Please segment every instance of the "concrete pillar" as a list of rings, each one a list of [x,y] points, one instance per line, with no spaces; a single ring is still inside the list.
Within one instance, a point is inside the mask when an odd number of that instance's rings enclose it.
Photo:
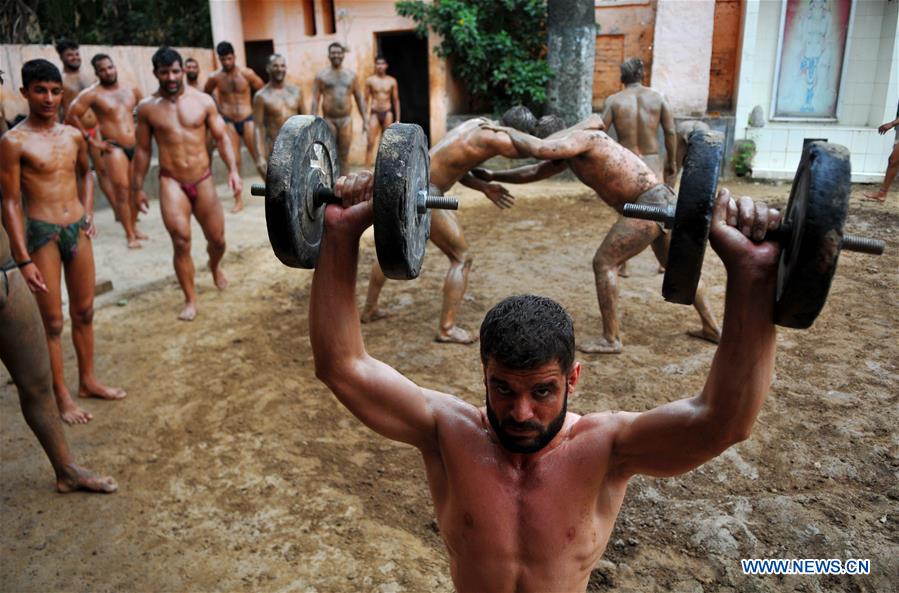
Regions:
[[[246,66],[246,60],[240,1],[236,0],[209,0],[209,5],[213,39],[213,44],[217,45],[220,41],[228,41],[234,46],[237,65]]]
[[[561,117],[567,125],[573,125],[589,116],[592,110],[592,97],[596,31],[593,0],[552,0],[548,5],[548,63],[555,74],[547,87],[547,112]]]
[[[703,116],[707,110],[714,18],[715,0],[659,0],[657,6],[653,51],[652,88],[665,94],[675,114],[686,116]]]

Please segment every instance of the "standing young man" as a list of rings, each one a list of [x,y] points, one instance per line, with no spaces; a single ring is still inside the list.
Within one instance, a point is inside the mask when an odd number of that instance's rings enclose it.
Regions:
[[[369,129],[365,168],[370,169],[374,160],[374,155],[379,145],[380,138],[384,130],[392,124],[400,121],[400,104],[397,81],[394,77],[387,75],[388,64],[385,58],[379,55],[375,60],[375,74],[366,79],[365,90],[365,100],[367,105]]]
[[[136,193],[132,203],[131,182],[131,167],[136,145],[134,118],[133,111],[143,96],[137,87],[119,82],[116,68],[110,56],[98,53],[90,61],[99,80],[81,92],[70,105],[66,117],[66,123],[79,129],[88,139],[89,144],[99,149],[108,176],[112,183],[114,192],[109,198],[125,231],[129,249],[141,248],[140,240],[149,238],[137,229],[137,218],[140,211],[147,211],[148,201],[144,191]],[[95,114],[103,139],[89,136],[83,120],[89,109]]]
[[[185,304],[177,319],[190,322],[198,315],[194,279],[194,267],[191,255],[191,213],[196,217],[207,240],[208,265],[217,288],[221,290],[227,286],[221,263],[225,250],[224,213],[215,191],[209,156],[205,148],[207,130],[216,139],[219,151],[229,170],[229,184],[238,203],[242,186],[232,146],[225,133],[225,125],[211,97],[184,85],[183,80],[182,58],[178,52],[168,47],[161,47],[152,58],[154,73],[159,83],[159,89],[154,95],[143,100],[138,106],[137,149],[134,160],[133,191],[140,191],[150,164],[151,138],[155,137],[159,152],[159,198],[163,221],[173,243],[175,272],[185,297]]]
[[[216,51],[222,67],[210,75],[205,84],[204,91],[210,95],[217,91],[218,107],[227,129],[227,133],[234,151],[238,173],[240,169],[240,143],[242,138],[255,164],[258,160],[258,154],[256,149],[251,90],[258,91],[264,84],[261,78],[251,69],[237,66],[234,48],[230,43],[224,41],[217,44]],[[235,193],[235,206],[230,211],[236,213],[244,208],[241,194]]]
[[[267,68],[270,80],[253,98],[253,115],[256,126],[257,159],[256,164],[260,175],[265,179],[267,168],[267,161],[281,127],[289,117],[303,113],[303,96],[300,88],[286,81],[287,67],[285,57],[276,53],[269,57]]]
[[[93,182],[89,172],[87,142],[75,128],[58,123],[57,116],[63,92],[62,79],[58,69],[47,60],[38,59],[26,62],[22,69],[22,93],[28,102],[29,115],[23,122],[0,139],[0,183],[4,224],[10,237],[13,257],[28,286],[36,296],[45,328],[53,376],[53,387],[62,420],[70,424],[88,422],[93,416],[76,405],[65,384],[61,338],[63,328],[61,274],[65,272],[74,345],[78,361],[79,377],[78,396],[115,400],[125,397],[124,390],[102,385],[95,376],[93,354],[94,339],[92,326],[95,271],[90,238],[96,233],[93,223]],[[22,194],[28,196],[27,221],[22,206]]]

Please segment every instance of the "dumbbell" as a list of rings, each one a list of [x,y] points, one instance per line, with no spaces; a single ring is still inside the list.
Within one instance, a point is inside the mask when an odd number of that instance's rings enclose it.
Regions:
[[[276,257],[287,266],[308,269],[314,268],[318,257],[324,222],[324,206],[331,203],[340,204],[341,200],[333,195],[334,184],[339,175],[336,142],[327,123],[320,116],[296,115],[286,121],[276,138],[268,164],[265,184],[253,184],[250,194],[265,197],[266,224],[270,241]],[[375,166],[373,192],[374,230],[377,257],[386,276],[395,279],[412,279],[419,275],[430,230],[431,208],[458,209],[458,199],[432,194],[429,182],[429,156],[426,137],[420,125],[397,123],[384,130]]]
[[[805,147],[791,188],[789,200],[779,228],[767,232],[765,240],[777,241],[782,247],[778,268],[774,321],[777,325],[801,329],[810,327],[824,306],[840,252],[844,250],[880,255],[886,246],[882,240],[843,234],[843,228],[848,209],[851,173],[849,152],[844,146],[823,142],[812,142]],[[716,195],[717,181],[723,155],[723,136],[713,132],[695,132],[689,140],[676,207],[661,207],[629,203],[622,209],[625,216],[661,222],[671,230],[671,239],[663,286],[663,297],[670,302],[692,305],[700,276]]]

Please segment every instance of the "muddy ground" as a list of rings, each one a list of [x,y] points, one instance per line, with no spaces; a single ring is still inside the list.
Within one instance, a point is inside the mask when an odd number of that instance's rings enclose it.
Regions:
[[[175,321],[181,299],[169,267],[170,247],[162,236],[142,258],[153,258],[164,277],[121,283],[131,291],[101,305],[96,313],[97,363],[101,377],[130,391],[121,403],[86,402],[95,418],[88,426],[65,429],[77,456],[85,465],[113,473],[121,487],[116,495],[55,494],[50,466],[23,420],[5,368],[0,386],[0,583],[3,591],[451,591],[447,558],[434,521],[422,465],[414,449],[377,437],[349,415],[314,377],[306,327],[310,273],[282,267],[266,245],[256,203],[247,217],[228,216],[229,234],[242,225],[245,240],[226,257],[232,287],[218,294],[206,273],[199,274],[201,316],[191,325]],[[897,290],[899,286],[899,195],[886,206],[861,201],[856,187],[848,227],[886,238],[889,253],[881,258],[843,255],[826,309],[810,331],[780,330],[775,382],[751,439],[680,479],[634,479],[608,547],[589,584],[592,591],[896,591],[899,569],[897,510],[899,491]],[[580,340],[596,335],[600,326],[589,261],[615,215],[579,185],[541,183],[519,191],[519,204],[501,213],[484,200],[468,199],[459,214],[476,258],[460,323],[474,330],[491,304],[512,293],[537,292],[560,300],[574,316]],[[584,367],[570,410],[581,413],[606,409],[641,410],[700,391],[715,347],[684,335],[699,322],[692,308],[663,303],[655,262],[648,250],[631,263],[631,276],[621,282],[624,353],[619,356],[579,355]],[[382,299],[393,318],[363,328],[368,349],[419,383],[480,404],[483,394],[477,348],[433,343],[445,259],[432,247],[420,280],[388,283]],[[740,557],[871,559],[870,576],[748,577],[740,574]],[[723,310],[724,272],[718,257],[708,255],[704,269],[714,310]],[[788,187],[743,183],[734,191],[784,203]],[[64,338],[68,382],[75,388],[74,357],[67,331]],[[374,248],[368,239],[359,271],[365,282]],[[144,274],[119,266],[120,274]]]

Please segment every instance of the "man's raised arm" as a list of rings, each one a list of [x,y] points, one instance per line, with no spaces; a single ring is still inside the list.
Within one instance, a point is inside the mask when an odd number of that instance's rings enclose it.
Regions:
[[[389,366],[369,356],[364,347],[356,301],[356,276],[359,238],[372,221],[371,189],[373,178],[369,172],[362,172],[337,181],[335,193],[343,198],[346,208],[330,205],[326,207],[324,232],[312,282],[309,316],[310,338],[314,356],[316,376],[328,386],[342,404],[366,425],[383,436],[424,449],[436,446],[436,421],[434,407],[441,395],[421,388]]]
[[[481,128],[503,133],[508,135],[512,144],[521,157],[531,157],[543,160],[563,160],[575,157],[589,149],[592,136],[590,132],[575,130],[563,136],[546,139],[540,139],[510,127],[494,126],[485,126]]]
[[[614,416],[616,424],[610,467],[615,474],[625,478],[638,473],[656,476],[671,476],[686,472],[715,457],[732,445],[748,438],[755,420],[768,393],[773,374],[776,336],[773,314],[779,246],[771,242],[759,242],[768,228],[779,222],[779,214],[745,197],[735,202],[726,189],[719,193],[713,216],[710,241],[724,262],[728,275],[722,336],[703,391],[696,397],[671,402],[644,413],[622,413]]]

